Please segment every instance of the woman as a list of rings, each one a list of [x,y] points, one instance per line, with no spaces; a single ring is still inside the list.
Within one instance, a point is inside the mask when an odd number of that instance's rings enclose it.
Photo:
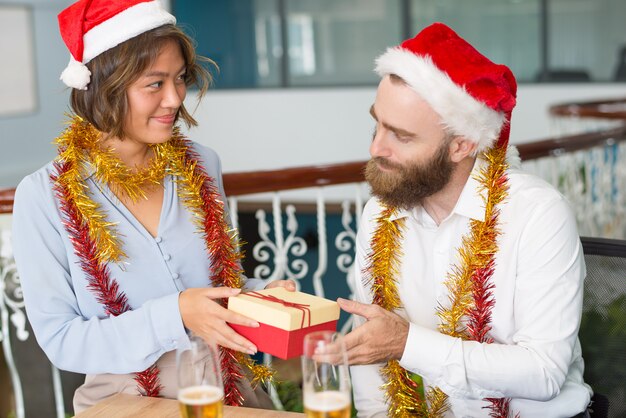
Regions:
[[[242,362],[250,368],[248,357],[236,353],[256,353],[255,345],[229,328],[228,323],[258,327],[258,322],[226,310],[219,300],[238,294],[243,283],[236,240],[229,231],[219,158],[213,151],[182,138],[175,124],[180,119],[189,126],[197,124],[182,104],[189,85],[198,85],[200,98],[207,89],[211,77],[199,64],[191,40],[174,25],[176,20],[155,1],[80,1],[59,14],[60,32],[73,58],[61,77],[71,90],[71,107],[75,114],[65,132],[58,138],[59,156],[52,162],[25,178],[17,188],[14,211],[15,256],[22,282],[27,312],[39,343],[57,368],[87,374],[85,384],[76,391],[74,402],[76,414],[101,399],[120,392],[169,397],[177,396],[173,350],[188,345],[187,330],[233,351],[233,360],[225,366],[226,403],[239,404],[242,396],[249,406],[270,406],[267,396],[256,397],[239,373]],[[280,281],[269,284],[295,289],[292,281]],[[250,279],[245,287],[259,288],[264,283]]]

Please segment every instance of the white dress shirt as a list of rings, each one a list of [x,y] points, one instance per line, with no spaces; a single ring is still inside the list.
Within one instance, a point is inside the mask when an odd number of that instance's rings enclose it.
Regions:
[[[492,311],[491,335],[495,340],[493,344],[483,344],[443,335],[436,330],[439,322],[436,312],[437,305],[450,306],[444,281],[453,264],[458,264],[458,251],[462,237],[468,233],[470,219],[484,221],[484,204],[475,175],[485,162],[478,158],[473,170],[451,214],[438,225],[422,207],[396,213],[396,218],[405,218],[405,228],[401,243],[402,254],[398,290],[403,308],[396,312],[411,322],[404,353],[400,361],[401,366],[422,376],[427,386],[439,386],[449,397],[450,409],[446,416],[463,417],[488,417],[486,397],[512,397],[511,409],[523,417],[571,417],[583,411],[590,400],[591,388],[583,382],[583,361],[577,336],[581,315],[585,269],[582,250],[573,214],[566,200],[553,187],[536,177],[518,170],[508,170],[509,196],[501,206],[499,222],[502,233],[498,239],[495,271],[492,278],[496,303]],[[379,370],[381,365],[351,366],[356,406],[360,417],[387,416]],[[355,300],[371,304],[372,294],[363,271],[367,264],[371,238],[382,206],[374,197],[365,206],[357,237],[355,270],[356,278]],[[363,323],[363,318],[357,318],[356,325]]]

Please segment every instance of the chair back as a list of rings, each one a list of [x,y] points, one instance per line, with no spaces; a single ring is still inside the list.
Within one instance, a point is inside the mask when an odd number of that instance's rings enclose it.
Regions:
[[[595,396],[592,405],[593,412],[592,417],[626,417],[626,241],[609,239],[581,237],[587,271],[584,288],[584,298],[582,320],[579,334],[585,363],[585,380],[599,396]],[[604,402],[608,398],[608,405]]]

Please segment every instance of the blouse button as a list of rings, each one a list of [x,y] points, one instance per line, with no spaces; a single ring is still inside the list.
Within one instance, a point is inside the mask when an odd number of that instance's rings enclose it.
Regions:
[[[172,275],[173,279],[177,280],[178,279],[179,279],[180,276],[179,273],[175,273]]]
[[[162,238],[159,236],[158,235],[155,239],[155,240],[157,243],[161,243],[162,242]]]
[[[171,259],[171,255],[169,254],[165,254],[164,256],[164,260],[167,261],[169,261]]]

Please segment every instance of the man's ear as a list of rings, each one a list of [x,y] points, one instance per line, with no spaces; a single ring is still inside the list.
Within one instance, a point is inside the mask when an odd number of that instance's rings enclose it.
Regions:
[[[463,136],[455,136],[450,142],[449,148],[450,152],[450,157],[451,161],[457,163],[461,161],[467,157],[473,157],[476,153],[477,147],[477,143],[468,139]]]

